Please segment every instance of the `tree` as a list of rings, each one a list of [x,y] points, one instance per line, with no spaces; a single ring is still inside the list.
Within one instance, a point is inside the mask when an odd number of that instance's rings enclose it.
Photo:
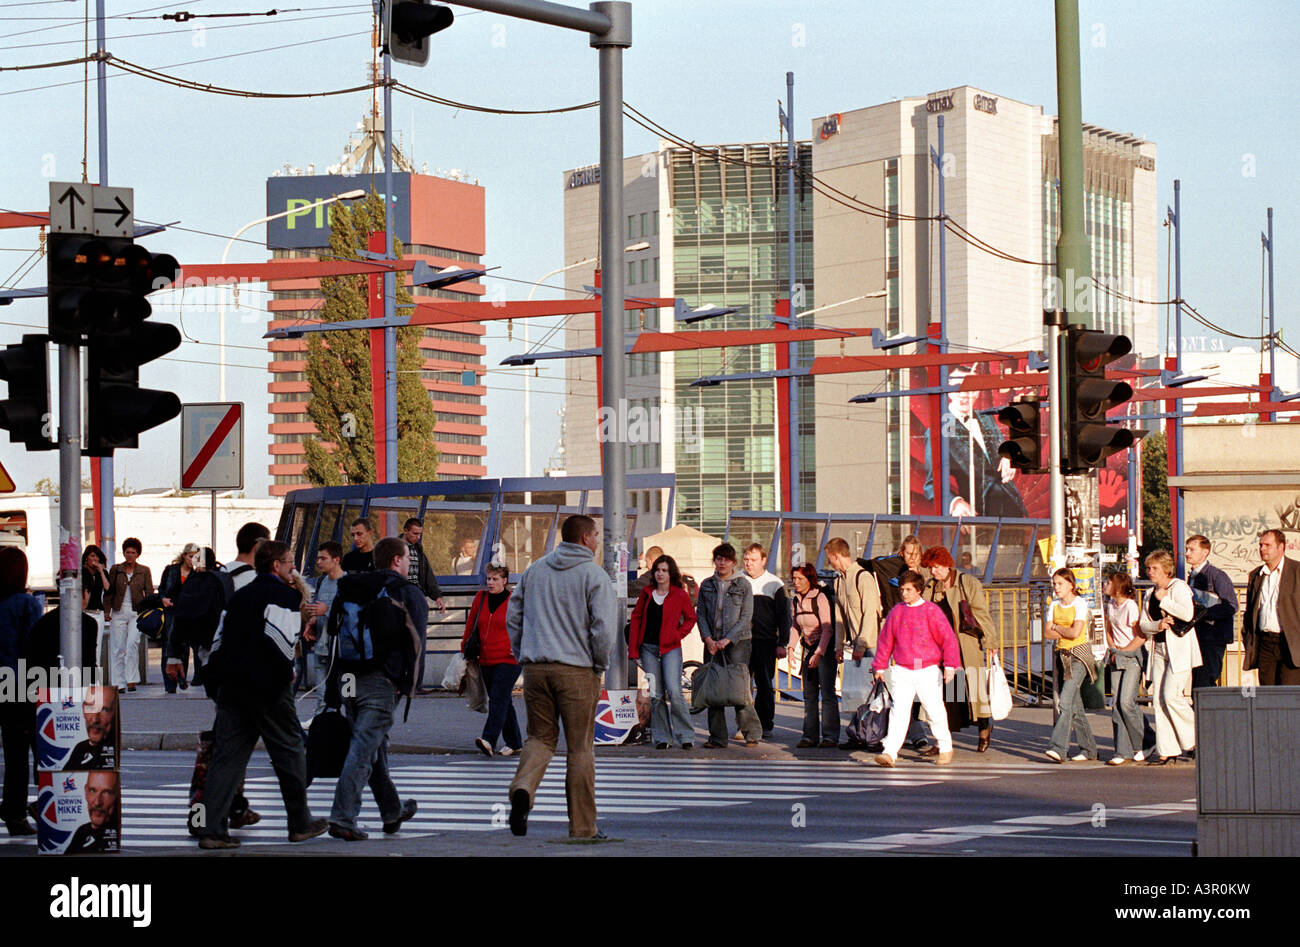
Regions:
[[[1167,477],[1167,452],[1166,435],[1162,430],[1150,434],[1142,440],[1141,454],[1142,472],[1142,540],[1139,551],[1141,558],[1158,549],[1172,550],[1173,539]]]
[[[371,401],[369,334],[368,330],[309,334],[306,376],[312,391],[307,411],[319,434],[303,438],[308,478],[313,484],[327,486],[375,482],[374,421]],[[435,480],[439,455],[433,439],[435,418],[428,393],[419,379],[423,358],[418,346],[421,329],[409,327],[397,331],[397,394],[398,478],[402,481]],[[329,251],[334,259],[358,259],[371,233],[384,230],[384,203],[373,191],[363,202],[332,205]],[[320,280],[325,301],[320,311],[322,321],[331,322],[367,318],[367,276],[355,275]],[[399,277],[397,284],[397,305],[410,304],[412,298]],[[401,257],[400,244],[395,240],[394,255]]]
[[[48,477],[43,477],[36,481],[33,492],[51,497],[58,497],[60,494],[60,485],[58,481]],[[91,479],[82,477],[81,486],[82,490],[87,490],[91,488]]]

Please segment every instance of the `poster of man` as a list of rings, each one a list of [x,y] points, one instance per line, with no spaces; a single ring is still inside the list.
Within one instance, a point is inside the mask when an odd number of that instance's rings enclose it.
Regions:
[[[86,772],[41,772],[38,778],[37,826],[39,851],[48,854],[73,854],[111,852],[119,852],[121,841],[120,779],[118,771],[97,770]]]
[[[84,688],[58,689],[41,693],[37,706],[37,752],[38,768],[45,771],[111,769],[116,767],[119,757],[118,693],[115,686],[93,686]]]

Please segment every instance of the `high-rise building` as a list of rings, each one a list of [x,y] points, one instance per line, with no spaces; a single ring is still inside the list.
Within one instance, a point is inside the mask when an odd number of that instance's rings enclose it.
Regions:
[[[924,335],[940,318],[941,283],[946,293],[946,329],[951,352],[1045,350],[1042,311],[1061,306],[1055,275],[1055,249],[1061,223],[1056,119],[1036,107],[966,87],[815,118],[812,169],[824,186],[814,197],[815,275],[822,305],[883,292],[818,314],[817,323],[840,327],[879,327],[889,335]],[[1136,136],[1084,125],[1085,216],[1092,249],[1092,275],[1103,288],[1086,284],[1068,288],[1073,298],[1093,290],[1096,327],[1131,336],[1138,356],[1157,355],[1157,307],[1136,301],[1157,299],[1156,145]],[[927,464],[922,398],[883,399],[870,404],[848,404],[854,395],[916,385],[906,371],[816,376],[818,509],[870,512],[913,512],[932,499],[915,474]],[[816,355],[876,355],[869,338],[815,342]],[[943,176],[946,217],[972,238],[950,229],[945,239],[946,273],[941,271],[939,257],[939,175]],[[943,153],[936,168],[930,152],[939,153],[939,117],[944,119]],[[1006,396],[989,393],[976,404],[977,409]]]
[[[462,323],[451,326],[425,327],[419,343],[424,358],[420,373],[436,414],[435,441],[440,453],[438,477],[448,479],[474,478],[486,475],[484,358],[483,325]],[[467,181],[413,172],[407,164],[405,171],[394,171],[394,232],[406,256],[424,260],[434,267],[478,265],[485,251],[485,189]],[[270,340],[271,494],[281,495],[306,484],[302,437],[316,432],[307,412],[310,392],[306,377],[306,341]],[[267,214],[281,213],[354,188],[383,190],[383,175],[369,174],[276,175],[267,180]],[[328,246],[328,205],[271,222],[267,243],[274,259],[319,256]],[[276,328],[314,319],[323,301],[317,279],[271,282],[270,326]],[[413,288],[414,302],[421,303],[431,299],[478,300],[485,291],[480,283],[467,281],[446,289]]]
[[[629,311],[624,322],[629,341],[642,332],[688,332],[771,327],[775,299],[786,297],[787,222],[783,143],[724,145],[699,152],[663,144],[660,151],[624,159],[625,220],[623,259],[601,263],[625,267],[628,296],[681,297],[691,308],[708,304],[738,308],[738,313],[690,325],[673,325],[669,312],[652,309]],[[628,445],[628,473],[676,472],[676,521],[717,534],[724,530],[730,509],[772,509],[780,494],[774,383],[770,380],[740,381],[714,387],[690,388],[700,376],[769,370],[775,367],[774,345],[683,352],[633,354],[627,358],[627,413],[633,442]],[[566,365],[566,436],[564,450],[570,475],[600,473],[599,443],[594,436],[598,403],[594,359],[578,359]],[[565,173],[565,260],[577,261],[597,257],[599,176],[586,168]],[[812,305],[811,203],[807,183],[797,186],[797,264],[805,307]],[[565,348],[583,348],[595,345],[593,320],[576,316],[568,321]],[[576,292],[593,281],[593,264],[568,270],[565,286]],[[639,498],[642,511],[656,512],[659,495],[651,490]],[[799,145],[799,159],[805,173],[811,166],[810,144]],[[811,480],[804,487],[809,504],[814,497]],[[650,437],[635,437],[636,430],[649,431]]]
[[[947,339],[952,352],[1043,350],[1042,311],[1061,302],[1054,270],[1060,211],[1056,122],[1040,108],[965,87],[814,119],[811,141],[798,144],[794,311],[819,310],[810,318],[823,328],[881,328],[888,335],[925,335],[940,318],[941,283],[945,292]],[[628,313],[627,332],[767,328],[775,300],[787,296],[787,224],[783,142],[683,148],[664,143],[657,152],[624,159],[626,258],[602,264],[626,266],[628,295],[681,297],[690,305],[738,306],[738,314],[689,326],[660,325],[657,310]],[[677,478],[675,521],[720,534],[732,509],[771,510],[781,504],[776,383],[766,379],[690,388],[696,378],[775,369],[774,345],[628,356],[628,409],[658,407],[658,444],[630,444],[628,472],[673,471]],[[918,376],[901,371],[819,375],[799,379],[799,510],[835,512],[938,512],[929,460],[924,397],[849,404],[855,394],[915,387]],[[1158,299],[1155,145],[1142,138],[1085,125],[1084,148],[1087,229],[1091,239],[1096,325],[1131,337],[1138,356],[1157,355],[1157,307],[1137,301]],[[566,363],[566,457],[570,474],[599,473],[595,360],[577,359]],[[597,257],[599,175],[585,167],[565,173],[565,261]],[[814,356],[880,355],[867,337],[804,342],[795,366],[807,366]],[[576,316],[568,322],[566,349],[595,345],[591,320]],[[969,424],[970,448],[996,452],[997,425]],[[944,174],[945,214],[959,232],[948,232],[940,269],[938,175]],[[592,265],[570,268],[565,286],[577,292],[593,282]],[[976,514],[1038,515],[1035,492],[1021,510],[975,509]],[[934,162],[940,115],[944,120],[943,154]],[[976,405],[977,412],[1005,394],[986,393]]]

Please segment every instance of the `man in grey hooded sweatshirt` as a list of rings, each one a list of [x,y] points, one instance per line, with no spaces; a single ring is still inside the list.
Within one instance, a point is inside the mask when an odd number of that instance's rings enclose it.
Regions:
[[[561,544],[525,571],[509,600],[506,623],[514,655],[523,668],[523,685],[528,733],[510,789],[510,826],[514,836],[526,835],[528,813],[555,750],[562,721],[567,745],[566,794],[570,838],[605,838],[596,825],[595,780],[593,743],[595,715],[605,672],[618,627],[615,599],[608,575],[593,559],[599,543],[595,521],[584,515],[568,516],[561,528]]]

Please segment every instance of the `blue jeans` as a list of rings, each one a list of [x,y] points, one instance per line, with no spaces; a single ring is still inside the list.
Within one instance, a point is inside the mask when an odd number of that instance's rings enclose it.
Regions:
[[[395,685],[379,670],[355,674],[355,695],[345,697],[344,705],[353,726],[353,737],[341,774],[337,782],[329,821],[342,828],[355,829],[357,816],[360,810],[362,789],[368,783],[377,802],[383,822],[396,822],[401,812],[401,802],[390,776],[387,763],[388,733],[393,723],[397,694]]]
[[[481,737],[494,748],[498,738],[504,735],[504,743],[515,751],[522,749],[523,743],[512,698],[513,687],[521,672],[519,664],[480,665],[483,682],[488,696],[488,710]]]
[[[1112,715],[1116,756],[1130,760],[1143,746],[1145,715],[1137,705],[1137,696],[1142,674],[1142,652],[1112,652],[1114,659],[1112,682],[1119,676],[1118,683],[1113,683],[1114,699]]]
[[[683,657],[680,647],[672,649],[661,654],[657,645],[643,644],[640,651],[641,666],[647,675],[652,703],[651,729],[654,743],[693,743],[696,738],[682,690],[682,673]]]
[[[1067,758],[1072,730],[1077,739],[1081,750],[1089,759],[1097,759],[1098,751],[1085,710],[1081,692],[1082,683],[1087,677],[1087,671],[1082,662],[1065,653],[1056,657],[1058,674],[1065,667],[1069,671],[1057,678],[1063,681],[1058,700],[1059,715],[1052,733],[1050,749],[1055,750],[1063,759]]]

